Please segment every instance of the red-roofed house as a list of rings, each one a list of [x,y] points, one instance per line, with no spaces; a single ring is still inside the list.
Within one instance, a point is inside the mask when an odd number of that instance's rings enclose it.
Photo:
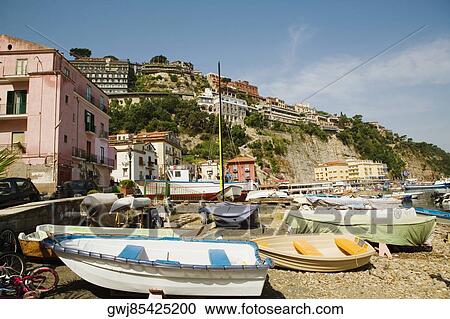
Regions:
[[[253,158],[244,156],[239,156],[232,159],[226,163],[226,170],[225,175],[231,174],[232,178],[232,181],[238,182],[255,181],[256,177],[255,168],[255,161]]]

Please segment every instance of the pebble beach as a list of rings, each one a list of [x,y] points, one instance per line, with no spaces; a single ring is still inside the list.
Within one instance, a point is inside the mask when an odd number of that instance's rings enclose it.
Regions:
[[[431,251],[400,252],[392,251],[394,257],[390,259],[385,257],[373,256],[369,265],[357,270],[337,273],[324,273],[300,272],[274,268],[270,270],[261,298],[382,298],[393,298],[397,299],[406,298],[439,298],[446,299],[450,298],[450,245],[449,240],[450,224],[437,223]],[[60,276],[60,283],[56,291],[45,297],[50,298],[145,298],[149,296],[128,294],[99,287],[82,280],[65,266],[58,263],[56,269]],[[166,296],[169,298],[178,296]]]

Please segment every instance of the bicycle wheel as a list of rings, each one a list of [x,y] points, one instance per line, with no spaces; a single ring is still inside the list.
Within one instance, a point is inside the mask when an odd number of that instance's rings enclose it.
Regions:
[[[54,269],[46,267],[41,267],[32,271],[26,280],[25,283],[30,289],[41,293],[44,292],[48,292],[56,288],[59,281],[59,277],[57,272]]]
[[[16,237],[13,231],[9,229],[6,229],[0,232],[0,252],[6,253],[7,252],[17,252],[18,245]]]
[[[16,276],[21,276],[24,272],[25,268],[25,264],[22,257],[16,253],[11,252],[9,253],[5,253],[0,255],[0,268],[6,275],[11,276],[18,275]]]

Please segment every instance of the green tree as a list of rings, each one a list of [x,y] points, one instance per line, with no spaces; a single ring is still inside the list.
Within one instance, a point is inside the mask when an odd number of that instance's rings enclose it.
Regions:
[[[267,122],[268,122],[264,115],[260,114],[262,113],[255,112],[253,112],[244,118],[244,124],[250,127],[259,128],[266,128],[267,126]]]
[[[169,61],[167,57],[163,55],[159,55],[155,56],[150,59],[150,63],[155,64],[165,64],[169,63]]]
[[[12,150],[5,148],[4,149],[0,149],[0,176],[4,175],[6,172],[7,168],[13,164],[17,159],[18,157],[17,153]]]
[[[74,57],[76,58],[74,59],[90,57],[92,53],[90,49],[86,48],[71,48],[69,52],[70,55]]]

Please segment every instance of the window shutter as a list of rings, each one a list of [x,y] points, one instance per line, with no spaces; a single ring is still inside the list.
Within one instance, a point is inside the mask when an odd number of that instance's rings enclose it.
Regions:
[[[89,111],[85,110],[85,131],[87,131],[89,127],[88,124],[89,126],[88,121],[88,112]]]
[[[25,114],[26,112],[26,106],[27,96],[27,92],[26,90],[23,90],[18,92],[19,95],[20,93],[20,101],[19,110],[19,114]]]
[[[7,107],[6,114],[13,114],[14,102],[14,91],[8,91],[7,94]]]

